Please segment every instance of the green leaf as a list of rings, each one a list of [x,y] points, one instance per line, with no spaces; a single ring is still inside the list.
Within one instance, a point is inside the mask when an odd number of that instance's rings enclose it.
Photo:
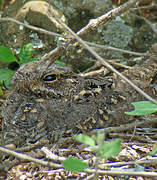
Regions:
[[[3,2],[4,1],[0,0],[0,9],[1,7],[3,3]]]
[[[0,96],[3,96],[3,91],[1,87],[0,88]]]
[[[96,137],[96,141],[99,146],[101,146],[103,143],[104,145],[105,133],[98,133]]]
[[[6,88],[9,88],[9,86],[10,88],[9,83],[12,78],[12,77],[16,71],[11,70],[7,68],[4,68],[0,69],[0,82],[4,82],[4,86],[5,84]]]
[[[105,159],[117,156],[121,150],[121,139],[115,139],[117,140],[113,140],[109,142],[104,143],[104,145],[99,147],[94,150],[100,157],[100,158],[104,159],[102,158],[107,158]]]
[[[153,102],[147,101],[139,101],[141,102],[136,102],[130,103],[135,106],[135,110],[134,110],[130,112],[125,112],[125,114],[129,115],[138,116],[147,115],[157,112],[157,105],[152,103]]]
[[[10,82],[12,78],[12,76],[6,80],[3,81],[5,82],[3,82],[5,87],[8,89],[12,88],[11,87]]]
[[[64,67],[67,65],[63,62],[58,60],[57,60],[56,59],[55,64],[57,64]]]
[[[0,71],[0,81],[8,80],[8,79],[12,78],[12,77],[16,71],[11,70],[7,68],[1,68]]]
[[[80,135],[76,135],[74,136],[75,140],[76,140],[87,145],[90,145],[91,147],[95,147],[95,141],[91,138],[88,136],[81,134]]]
[[[22,64],[30,62],[37,60],[37,58],[32,58],[34,51],[33,46],[34,45],[30,43],[28,44],[23,46],[21,49],[19,54],[20,64]]]
[[[151,153],[148,154],[152,155],[155,155],[157,152],[157,144],[153,149]]]
[[[76,158],[75,158],[69,157],[71,158],[66,159],[63,163],[64,168],[69,171],[72,171],[77,172],[84,171],[87,167],[88,169],[88,165],[82,161]]]
[[[0,46],[0,61],[7,62],[14,62],[14,61],[18,62],[16,58],[13,54],[11,50],[8,48],[4,46]]]

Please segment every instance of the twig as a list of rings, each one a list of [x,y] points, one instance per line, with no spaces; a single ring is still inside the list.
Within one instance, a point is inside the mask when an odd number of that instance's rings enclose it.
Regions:
[[[46,147],[42,147],[41,149],[45,154],[47,158],[55,161],[63,162],[63,161],[67,159],[64,157],[59,156],[53,153]]]
[[[124,76],[124,75],[119,72],[112,66],[100,56],[90,47],[75,33],[64,23],[59,19],[57,19],[60,24],[66,29],[66,31],[75,37],[78,42],[86,49],[98,60],[110,70],[116,74],[122,79],[126,82],[132,87],[139,93],[145,97],[147,99],[151,101],[156,104],[157,104],[157,101],[150,96],[137,86],[130,80]]]
[[[42,164],[41,165],[55,168],[59,168],[63,167],[61,165],[50,162],[45,161],[37,159],[21,153],[18,153],[14,151],[7,149],[1,146],[0,147],[0,151],[6,154],[8,154],[13,156],[19,159],[26,160],[26,161],[30,161],[34,162],[38,164]]]
[[[55,168],[63,168],[62,165],[57,164],[50,162],[45,161],[33,158],[27,155],[19,153],[12,151],[0,146],[0,151],[7,154],[14,156],[19,159],[25,160],[27,161],[31,161],[41,165],[50,167]],[[83,172],[90,173],[97,173],[99,175],[121,175],[136,176],[140,176],[153,177],[157,177],[157,173],[153,172],[130,172],[124,171],[126,172],[120,171],[109,171],[99,170],[91,169],[87,169]]]
[[[109,46],[102,45],[93,43],[92,41],[92,43],[87,41],[84,41],[85,43],[94,47],[101,48],[107,50],[112,50],[118,52],[122,54],[129,54],[137,56],[144,56],[147,54],[145,53],[140,53],[127,50],[125,50],[113,47]]]
[[[31,29],[40,33],[42,33],[53,36],[63,37],[63,35],[49,31],[48,31],[44,29],[40,28],[30,25],[26,24],[14,19],[9,17],[4,17],[6,18],[0,18],[0,22],[9,21],[10,21],[23,26],[27,28]]]
[[[150,4],[152,5],[141,6],[134,8],[131,9],[133,10],[149,10],[153,8],[157,8],[157,5],[155,4]]]
[[[140,136],[134,135],[134,132],[131,134],[126,133],[128,134],[125,133],[116,133],[112,132],[114,133],[110,133],[109,132],[108,137],[112,139],[116,138],[120,138],[124,140],[129,140],[130,143],[132,140],[140,142],[145,142],[149,143],[151,141],[145,138],[147,137],[143,136]],[[133,128],[136,130],[136,127]]]
[[[130,1],[110,11],[104,15],[101,16],[95,19],[90,21],[88,25],[87,25],[79,31],[78,30],[77,35],[81,37],[89,33],[89,31],[93,31],[94,30],[100,25],[105,23],[110,20],[114,19],[115,17],[128,10],[128,9],[136,4],[136,2],[138,2],[141,0],[130,0]],[[73,37],[72,39],[66,41],[64,45],[63,47],[63,45],[56,48],[55,51],[53,50],[45,56],[42,59],[41,57],[41,61],[50,61],[50,59],[53,59],[53,61],[57,60],[52,58],[53,57],[53,53],[55,53],[56,55],[57,51],[59,56],[60,54],[60,57],[63,52],[64,52],[63,49],[65,49],[68,44],[73,42],[74,41]]]
[[[105,133],[116,132],[124,132],[124,130],[127,131],[133,129],[134,129],[135,126],[140,127],[142,127],[146,125],[156,123],[156,117],[152,118],[148,120],[139,121],[127,124],[124,124],[117,127],[110,127],[102,129],[98,129],[90,131],[93,133],[101,132]]]
[[[114,19],[117,16],[128,10],[129,8],[134,6],[136,3],[140,1],[141,0],[131,0],[118,7],[99,17],[95,19],[92,19],[89,23],[88,25],[87,25],[83,28],[77,33],[78,36],[82,36],[86,34],[88,33],[86,32],[92,31],[96,29],[101,25],[105,23],[110,20]]]
[[[118,175],[133,176],[138,176],[153,177],[157,177],[157,173],[153,172],[130,172],[126,170],[124,171],[107,171],[99,170],[98,169],[97,174],[102,175],[113,175],[111,176]],[[92,169],[88,169],[86,170],[85,171],[85,172],[89,173],[93,173],[97,170]]]
[[[117,75],[123,79],[141,94],[147,98],[149,100],[156,104],[157,104],[157,101],[152,98],[144,92],[138,87],[134,84],[128,79],[120,73],[109,64],[106,62],[95,52],[86,44],[73,32],[67,27],[62,23],[63,26],[67,29],[67,28],[69,29],[68,31],[72,33],[77,40],[92,54],[107,67],[112,71],[116,73]],[[54,60],[58,58],[59,55],[60,57],[61,51],[62,53],[64,49],[63,46],[62,46],[52,51],[48,54],[43,57],[42,60],[43,61],[45,61],[50,58],[50,57],[54,59]],[[8,20],[10,20],[19,24],[25,25],[27,27],[35,29],[41,32],[45,32],[46,30],[40,28],[36,28],[36,27],[24,24],[20,22],[16,22],[18,21],[11,18],[8,18]],[[104,15],[98,18],[101,18],[92,21],[97,22],[96,24],[98,25],[106,16]],[[125,9],[126,7],[125,5],[124,7],[116,11],[115,10],[115,14],[121,12],[121,9]],[[50,32],[51,34],[59,36],[58,35],[60,34]],[[85,31],[80,31],[76,34],[83,34],[81,33]],[[0,18],[1,21],[5,20],[3,19],[5,18]],[[137,0],[131,0],[134,1],[139,1]],[[88,25],[90,28],[89,24]],[[126,2],[125,4],[127,4]],[[48,31],[47,32],[48,34]]]
[[[129,69],[133,68],[132,67],[122,64],[115,62],[112,60],[107,60],[107,62],[108,62],[114,66],[120,68]]]
[[[92,71],[85,73],[80,73],[79,75],[83,77],[96,76],[97,75],[104,74],[104,75],[109,72],[105,72],[105,70],[103,66],[102,68],[98,70]]]
[[[104,169],[108,167],[113,167],[117,166],[115,167],[120,166],[129,165],[144,164],[150,164],[155,166],[157,163],[157,158],[153,157],[155,158],[153,158],[146,160],[140,160],[125,162],[116,162],[112,163],[114,162],[110,163],[107,163],[99,165],[99,168]]]
[[[115,59],[117,60],[113,59],[111,60],[107,60],[107,62],[108,62],[117,68],[131,69],[132,67],[122,64],[118,63],[121,61],[119,59]],[[88,72],[94,71],[98,69],[101,69],[99,68],[103,66],[103,65],[100,61],[96,61],[96,63],[91,67],[87,69],[83,72],[83,74],[90,73]]]
[[[41,147],[46,144],[49,144],[49,140],[39,140],[37,143],[29,145],[30,146],[27,146],[19,148],[16,149],[17,152],[27,152],[38,148]]]
[[[0,18],[0,22],[6,22],[4,21],[8,22],[7,21],[13,22],[17,24],[21,25],[29,29],[31,29],[40,33],[41,33],[53,36],[61,37],[66,38],[66,36],[62,34],[55,33],[44,29],[43,28],[39,28],[31,25],[26,24],[14,19],[9,17],[4,17],[6,18]],[[145,54],[146,53],[132,52],[134,51],[124,50],[117,48],[109,46],[100,45],[92,42],[89,42],[85,41],[87,44],[95,47],[102,48],[106,50],[111,50],[116,51],[120,53],[129,54],[137,56],[144,56]]]
[[[113,19],[117,16],[124,12],[137,3],[135,2],[139,2],[141,0],[130,0],[130,1],[110,11],[104,15],[101,16],[95,19],[90,21],[88,25],[81,29],[77,34],[77,35],[82,36],[86,35],[89,31],[94,30],[100,25],[103,24],[108,21]],[[58,47],[54,50],[53,50],[46,55],[41,58],[41,61],[50,61],[50,59],[53,59],[54,62],[58,57],[59,56],[64,52],[66,46],[74,40],[72,39],[66,41],[64,46],[62,45]],[[11,21],[18,24],[23,25],[23,26],[39,32],[42,33],[44,33],[50,35],[63,37],[63,35],[62,35],[45,30],[41,28],[39,28],[29,25],[22,23],[12,18],[0,18],[0,21]],[[57,57],[56,55],[57,53]]]
[[[94,174],[90,174],[92,175],[88,175],[86,178],[86,180],[93,180]]]

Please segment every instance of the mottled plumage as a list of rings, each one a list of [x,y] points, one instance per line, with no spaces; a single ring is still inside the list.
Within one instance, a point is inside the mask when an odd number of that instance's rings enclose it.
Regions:
[[[7,99],[2,111],[3,119],[3,144],[13,143],[19,146],[29,143],[33,143],[41,139],[48,139],[53,142],[60,137],[70,133],[87,132],[94,128],[100,128],[122,124],[131,122],[133,119],[128,116],[124,115],[124,111],[128,111],[130,107],[130,102],[143,99],[140,95],[127,84],[118,78],[96,77],[82,77],[73,73],[68,67],[61,67],[49,61],[46,62],[38,61],[22,65],[12,79],[11,83],[14,87]],[[156,94],[154,86],[151,83],[156,74],[157,64],[157,57],[156,59],[157,48],[152,49],[150,55],[143,60],[143,64],[138,65],[123,73],[131,79],[144,90],[149,92],[152,96]]]

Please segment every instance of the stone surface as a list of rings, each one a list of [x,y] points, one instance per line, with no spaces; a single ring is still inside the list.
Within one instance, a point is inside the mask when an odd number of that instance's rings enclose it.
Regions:
[[[24,5],[23,3],[18,1],[13,4],[3,13],[2,17],[4,17],[8,16],[14,18],[14,19],[27,24],[47,30],[53,32],[61,33],[62,32],[62,27],[57,23],[55,18],[54,17],[65,19],[65,23],[66,22],[66,18],[64,17],[63,13],[58,10],[52,5],[44,1],[32,1],[26,2]],[[35,48],[39,48],[40,50],[37,54],[42,54],[41,51],[42,50],[46,51],[50,50],[50,46],[52,48],[56,47],[57,40],[54,36],[41,33],[34,31],[24,27],[12,22],[4,22],[0,24],[0,34],[1,32],[0,42],[13,49],[15,48],[17,49],[28,43],[32,43],[33,44]]]

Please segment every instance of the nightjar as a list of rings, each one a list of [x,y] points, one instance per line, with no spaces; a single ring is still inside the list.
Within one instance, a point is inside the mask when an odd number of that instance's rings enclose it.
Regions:
[[[93,129],[111,126],[116,126],[134,121],[134,119],[124,114],[124,111],[128,111],[131,106],[130,104],[132,101],[136,101],[144,99],[131,87],[125,82],[116,77],[105,77],[101,76],[91,77],[82,77],[78,74],[73,73],[70,68],[60,66],[50,60],[48,61],[37,61],[22,65],[15,74],[11,82],[14,87],[7,99],[2,111],[3,121],[3,135],[2,144],[7,144],[12,143],[18,146],[21,146],[26,144],[33,143],[41,139],[47,139],[53,142],[57,140],[59,137],[82,132],[87,132]],[[124,72],[125,75],[141,88],[154,96],[156,95],[156,90],[153,79],[155,79],[157,67],[157,45],[154,45],[148,54],[148,56],[143,59],[142,64],[136,66]]]

